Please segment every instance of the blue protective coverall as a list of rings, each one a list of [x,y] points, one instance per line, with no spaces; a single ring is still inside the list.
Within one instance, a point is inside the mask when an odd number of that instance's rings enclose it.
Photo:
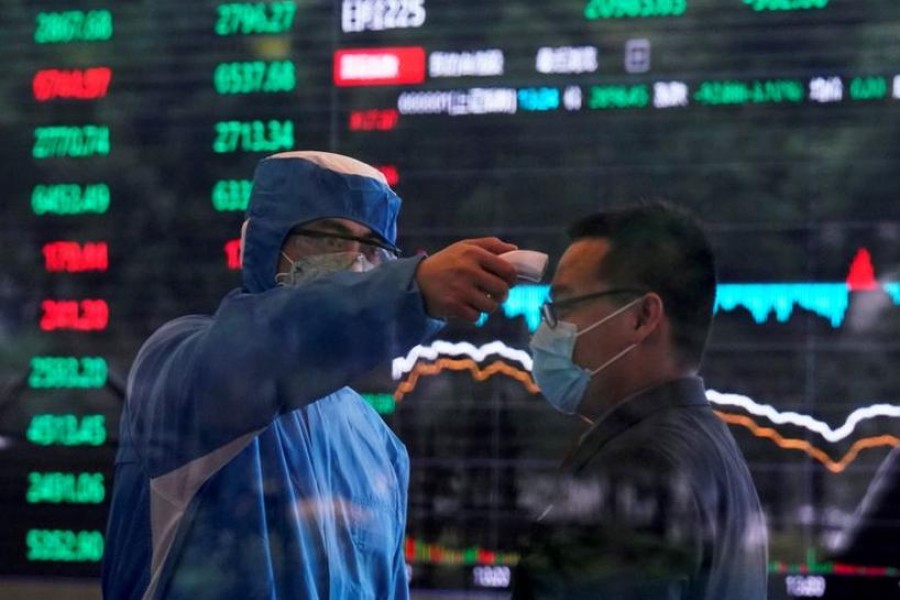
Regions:
[[[324,217],[350,218],[364,224],[393,244],[399,200],[387,186],[369,177],[334,172],[302,159],[269,158],[260,162],[254,181],[243,260],[243,288],[226,295],[214,316],[186,316],[163,325],[142,346],[129,375],[103,566],[104,598],[118,599],[406,598],[408,594],[403,547],[409,467],[406,449],[365,401],[345,384],[354,377],[426,340],[441,324],[427,316],[414,276],[418,259],[400,259],[366,273],[336,273],[293,288],[274,286],[278,253],[288,231],[296,224]]]

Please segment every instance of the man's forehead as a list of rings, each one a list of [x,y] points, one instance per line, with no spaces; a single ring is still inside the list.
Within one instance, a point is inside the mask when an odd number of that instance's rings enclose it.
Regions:
[[[303,225],[303,228],[319,231],[353,235],[363,237],[372,233],[372,230],[368,227],[352,220],[341,218],[325,218],[312,221]]]
[[[596,288],[598,268],[609,247],[608,241],[601,238],[586,238],[572,243],[564,253],[559,262],[551,286],[551,297],[560,297],[592,291]]]

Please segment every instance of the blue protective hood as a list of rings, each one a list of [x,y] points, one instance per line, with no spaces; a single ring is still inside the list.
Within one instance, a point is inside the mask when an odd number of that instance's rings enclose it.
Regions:
[[[255,172],[247,214],[248,223],[245,235],[242,262],[243,287],[247,292],[256,293],[275,287],[275,276],[281,247],[288,232],[297,225],[324,218],[343,218],[355,221],[369,228],[377,235],[390,244],[396,244],[396,222],[401,200],[386,183],[372,176],[353,174],[320,166],[317,162],[342,166],[358,164],[362,173],[372,168],[347,157],[326,153],[305,153],[309,158],[298,157],[296,152],[269,157],[260,161]]]

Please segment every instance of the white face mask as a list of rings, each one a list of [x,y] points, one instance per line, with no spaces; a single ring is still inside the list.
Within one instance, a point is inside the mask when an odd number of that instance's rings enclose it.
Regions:
[[[275,280],[278,285],[285,286],[296,286],[328,274],[342,271],[365,272],[375,269],[375,265],[368,260],[364,254],[356,252],[339,252],[315,255],[306,257],[293,261],[284,252],[280,252],[290,265],[288,272],[276,274]]]

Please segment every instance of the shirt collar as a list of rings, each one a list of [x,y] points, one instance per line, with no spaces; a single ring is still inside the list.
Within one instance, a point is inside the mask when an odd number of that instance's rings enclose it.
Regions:
[[[655,412],[677,407],[706,407],[710,405],[705,393],[705,387],[701,377],[689,376],[666,382],[657,386],[640,391],[622,401],[602,415],[580,439],[576,447],[563,463],[564,469],[578,466],[595,454],[603,446],[619,434],[643,421]]]

